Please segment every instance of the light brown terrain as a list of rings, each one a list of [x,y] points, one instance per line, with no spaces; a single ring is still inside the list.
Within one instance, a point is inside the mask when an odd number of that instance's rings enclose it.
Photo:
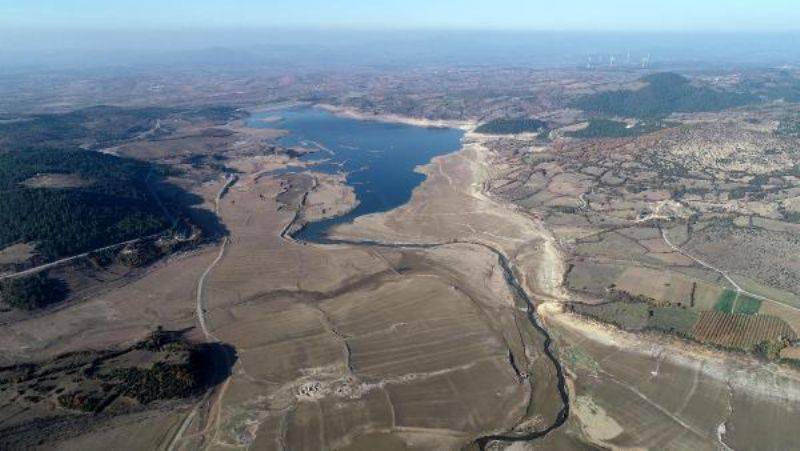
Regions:
[[[651,133],[627,138],[577,139],[567,135],[588,123],[581,112],[563,107],[563,96],[637,84],[629,73],[607,75],[530,74],[537,103],[462,98],[462,117],[539,115],[554,126],[548,134],[484,135],[474,133],[476,123],[454,115],[435,94],[421,95],[410,114],[394,97],[362,110],[363,97],[353,96],[324,107],[346,117],[404,122],[424,126],[461,126],[466,132],[462,149],[417,169],[428,176],[405,206],[334,228],[335,245],[297,242],[290,235],[307,222],[342,214],[356,207],[357,199],[344,177],[315,172],[295,157],[315,149],[285,149],[274,142],[281,130],[249,129],[241,123],[181,129],[168,139],[134,140],[104,151],[169,164],[187,171],[169,180],[193,196],[198,222],[218,218],[219,239],[174,255],[115,283],[85,291],[80,301],[0,327],[0,364],[42,360],[80,349],[130,345],[148,336],[156,325],[187,332],[191,341],[232,345],[236,355],[217,365],[232,365],[231,376],[201,396],[158,404],[136,412],[97,420],[84,429],[58,438],[62,449],[154,448],[159,449],[517,449],[794,449],[797,444],[793,428],[800,423],[800,376],[787,362],[797,358],[797,336],[800,331],[797,222],[798,187],[796,137],[777,134],[785,110],[781,104],[718,113],[673,115],[674,124]],[[475,81],[465,73],[452,74],[466,94]],[[8,249],[9,258],[22,258],[25,248]],[[274,173],[289,166],[299,171]],[[332,76],[325,87],[341,82]]]
[[[540,310],[545,314],[546,322],[561,344],[562,363],[569,369],[574,413],[582,429],[594,442],[608,447],[656,449],[792,449],[795,442],[792,432],[798,419],[796,406],[800,400],[797,371],[765,364],[753,359],[742,359],[682,342],[654,336],[644,338],[595,323],[588,323],[551,306]]]
[[[458,447],[487,432],[509,430],[523,422],[526,429],[547,427],[561,406],[553,384],[553,365],[541,355],[542,339],[527,323],[505,281],[495,255],[479,244],[446,244],[429,249],[299,244],[282,238],[280,233],[294,218],[292,208],[279,209],[275,201],[283,189],[278,181],[266,177],[233,185],[221,203],[220,213],[231,234],[225,252],[206,280],[205,315],[210,335],[237,348],[238,360],[234,375],[216,402],[218,417],[201,436],[192,431],[202,424],[188,426],[178,443],[192,448],[200,439],[226,445],[270,448],[285,444],[295,449],[387,446]],[[444,200],[471,199],[471,186],[448,186],[432,177],[433,184],[449,194]],[[495,219],[499,208],[477,198],[467,207]],[[460,238],[467,242],[474,234],[449,237],[417,235],[435,243]],[[391,237],[361,235],[357,238],[384,241]],[[472,164],[452,157],[454,165]]]
[[[133,343],[147,334],[155,323],[174,330],[195,326],[194,340],[220,341],[237,349],[232,377],[197,402],[156,415],[138,414],[135,422],[138,445],[188,449],[223,446],[296,449],[397,447],[458,448],[486,434],[547,429],[563,406],[555,386],[555,366],[543,353],[543,336],[528,322],[523,301],[511,291],[496,253],[528,252],[541,246],[535,233],[526,233],[528,218],[503,219],[503,207],[479,195],[473,170],[481,164],[474,146],[469,152],[438,160],[431,168],[430,182],[414,196],[437,196],[457,210],[440,214],[416,213],[434,225],[454,224],[435,233],[425,230],[415,233],[415,241],[437,244],[432,248],[301,244],[282,235],[296,221],[336,214],[354,206],[352,191],[330,176],[295,174],[273,177],[264,172],[263,157],[233,155],[230,166],[252,169],[238,178],[197,184],[194,191],[205,199],[204,206],[216,212],[229,234],[219,245],[171,257],[130,283],[70,307],[20,321],[2,329],[2,355],[10,362],[50,358],[76,349],[99,348],[106,343]],[[61,441],[59,446],[84,448],[132,445],[118,429],[133,433],[130,416],[109,419],[101,428]],[[504,221],[503,232],[522,237],[507,240],[498,233],[483,234],[455,215],[465,213],[464,221],[480,220],[479,227]],[[359,237],[385,242],[398,237],[385,234]],[[143,433],[153,421],[152,434]]]
[[[710,354],[700,347],[679,342],[671,343],[658,336],[624,335],[612,329],[591,326],[592,322],[559,311],[558,303],[577,298],[561,286],[562,276],[568,273],[562,252],[564,242],[549,233],[542,222],[521,213],[511,213],[508,206],[458,197],[451,188],[464,178],[458,167],[471,167],[469,171],[493,183],[509,170],[482,145],[487,139],[469,135],[463,151],[456,156],[439,158],[426,171],[430,177],[417,191],[409,204],[385,215],[361,218],[354,225],[337,229],[336,236],[351,238],[367,235],[387,235],[391,241],[422,241],[420,229],[444,241],[474,239],[503,248],[537,300],[547,328],[555,336],[562,365],[568,370],[573,421],[566,426],[566,431],[581,431],[587,441],[603,445],[657,449],[715,449],[728,446],[734,449],[753,449],[781,428],[790,429],[800,418],[796,409],[798,375],[792,370],[775,366],[764,367],[753,361],[741,362],[722,353]],[[618,286],[629,284],[639,290],[658,289],[657,280],[672,277],[666,284],[670,290],[651,293],[656,298],[688,302],[680,293],[680,279],[661,272],[645,275],[636,282],[636,274],[618,275]],[[653,254],[675,255],[676,263],[689,266],[694,262],[664,244],[656,228],[655,233],[636,237],[650,239]],[[703,289],[694,288],[697,301],[713,304],[720,295],[714,285],[702,285]],[[627,257],[633,249],[630,244],[622,243],[595,251],[585,250],[586,255],[602,258],[616,248]],[[721,395],[730,393],[730,408],[723,396],[718,404],[707,403],[705,396],[715,399],[711,387]],[[768,441],[770,449],[785,449],[794,439]],[[762,373],[742,378],[741,364]],[[468,192],[477,193],[482,185],[473,180]],[[502,212],[501,219],[491,216],[494,205]],[[665,356],[685,356],[666,363]],[[587,280],[598,283],[596,270]],[[753,417],[749,411],[758,408],[761,415]],[[765,302],[761,305],[781,305],[774,302]]]

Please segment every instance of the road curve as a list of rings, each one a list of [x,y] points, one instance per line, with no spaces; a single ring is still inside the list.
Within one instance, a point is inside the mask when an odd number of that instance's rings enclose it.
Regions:
[[[205,339],[207,343],[217,343],[220,341],[209,330],[207,325],[203,300],[203,291],[206,278],[219,263],[222,260],[230,237],[226,236],[223,240],[216,257],[204,271],[198,280],[196,291],[195,308],[198,323]],[[196,416],[201,406],[208,402],[214,390],[211,390],[205,394],[201,400],[196,403],[170,441],[167,449],[170,451],[174,450],[179,443],[189,426]],[[218,215],[220,208],[220,203],[225,194],[228,190],[239,178],[234,175],[230,175],[225,178],[225,182],[215,196],[214,207],[214,213]],[[214,400],[212,400],[209,410],[213,407]]]
[[[763,301],[773,303],[796,310],[800,310],[800,308],[795,307],[770,298],[765,297],[748,291],[744,289],[737,283],[733,279],[727,272],[712,265],[700,259],[695,257],[686,251],[672,243],[669,238],[666,230],[660,224],[656,225],[659,229],[663,240],[672,250],[688,258],[700,265],[717,273],[724,277],[734,288],[737,294],[741,294]]]

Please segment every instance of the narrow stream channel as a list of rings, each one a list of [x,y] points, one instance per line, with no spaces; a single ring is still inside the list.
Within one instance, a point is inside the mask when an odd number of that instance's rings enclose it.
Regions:
[[[372,241],[337,240],[328,238],[327,233],[334,226],[352,221],[362,215],[388,211],[410,201],[412,190],[424,180],[425,176],[414,171],[417,166],[427,164],[433,157],[460,150],[463,131],[451,129],[428,128],[342,118],[327,112],[305,107],[253,115],[248,124],[255,127],[273,127],[289,130],[289,135],[280,142],[287,146],[315,147],[322,150],[302,157],[304,161],[314,163],[313,170],[324,172],[346,172],[348,184],[354,187],[360,205],[346,215],[311,223],[296,232],[289,238],[321,244],[340,244],[405,249],[426,249],[458,243],[482,246],[495,254],[503,270],[505,278],[517,300],[526,306],[527,316],[531,324],[544,338],[543,351],[556,370],[557,387],[562,403],[562,407],[553,423],[543,430],[525,433],[494,434],[477,438],[475,442],[482,450],[492,441],[529,441],[542,437],[563,424],[569,416],[569,398],[562,367],[552,348],[552,338],[539,321],[534,303],[521,286],[506,256],[499,250],[484,243],[467,241],[422,244],[414,243],[387,243]],[[277,121],[263,122],[266,117],[281,117]]]

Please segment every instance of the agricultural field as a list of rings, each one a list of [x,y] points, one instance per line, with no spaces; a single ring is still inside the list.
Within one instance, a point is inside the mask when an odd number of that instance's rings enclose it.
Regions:
[[[690,308],[672,306],[664,307],[654,306],[643,302],[613,301],[603,304],[594,305],[576,304],[569,304],[567,308],[569,312],[616,326],[627,331],[644,331],[649,330],[665,332],[694,340],[701,343],[744,351],[753,351],[757,345],[767,342],[781,342],[785,339],[792,343],[797,337],[796,332],[784,321],[779,318],[767,315],[750,313],[733,313],[714,310],[699,312]]]
[[[491,192],[542,219],[562,242],[569,266],[563,284],[582,304],[570,306],[568,310],[630,331],[658,330],[712,345],[754,352],[757,344],[783,337],[793,341],[800,330],[800,244],[795,212],[800,206],[795,200],[800,192],[800,157],[795,150],[800,140],[792,131],[799,107],[790,103],[762,103],[761,99],[792,91],[794,84],[752,82],[746,90],[732,84],[713,86],[673,74],[655,74],[623,87],[577,97],[571,105],[585,114],[550,121],[550,141],[494,138],[486,144],[508,168],[489,183]],[[713,332],[716,322],[734,328],[720,335]]]
[[[702,256],[711,264],[726,268],[735,274],[741,274],[743,279],[748,278],[768,287],[782,291],[784,295],[778,295],[776,300],[800,308],[800,259],[795,258],[800,252],[800,240],[796,231],[784,231],[770,230],[760,227],[738,227],[729,223],[714,222],[696,227],[691,239],[685,244],[688,250]],[[772,294],[755,292],[768,297]],[[730,242],[735,242],[737,246],[730,246]]]
[[[780,318],[764,315],[740,314],[736,313],[732,314],[719,311],[702,312],[692,332],[692,336],[700,342],[713,344],[719,346],[747,351],[753,350],[756,345],[765,342],[781,341],[785,339],[792,341],[797,338],[796,333]]]
[[[676,334],[682,336],[691,337],[695,326],[700,316],[696,311],[683,307],[676,307],[668,306],[664,307],[654,306],[643,302],[627,301],[614,301],[603,304],[594,305],[576,304],[568,304],[568,311],[614,325],[624,330],[635,331],[654,330]]]
[[[571,289],[604,298],[613,298],[612,292],[623,292],[655,304],[665,304],[679,306],[686,306],[699,310],[714,308],[726,290],[718,285],[674,270],[661,270],[640,266],[635,267],[618,264],[578,262],[573,266],[566,279],[567,286]]]
[[[0,119],[0,157],[11,191],[40,196],[93,196],[95,206],[129,206],[117,198],[140,201],[165,229],[177,213],[182,232],[97,252],[34,275],[0,281],[0,363],[0,413],[9,426],[0,429],[0,448],[25,447],[183,449],[697,449],[792,449],[798,417],[799,288],[800,138],[795,129],[800,106],[782,101],[758,76],[780,85],[782,72],[659,74],[648,70],[552,71],[490,68],[383,72],[379,75],[307,74],[279,77],[214,78],[185,87],[164,76],[158,95],[143,93],[141,103],[175,98],[193,87],[196,96],[169,107],[103,107]],[[324,143],[290,139],[301,131],[281,130],[281,110],[315,106],[346,117],[464,130],[460,150],[438,156],[414,170],[425,177],[399,208],[344,221],[328,230],[330,241],[305,240],[295,233],[311,222],[335,217],[362,207],[352,177],[374,163],[352,172],[330,166]],[[3,270],[16,271],[120,238],[115,232],[144,223],[71,207],[57,209],[42,201],[49,222],[28,236],[6,223],[0,254]],[[255,129],[237,106],[203,107],[221,99],[268,114]],[[154,324],[181,332],[162,343]],[[197,355],[210,347],[222,352],[211,362]],[[510,444],[519,435],[547,433],[530,441]],[[91,232],[76,241],[71,226]],[[780,98],[800,93],[787,84]],[[255,106],[255,98],[282,102]]]
[[[748,315],[752,315],[758,313],[762,304],[761,300],[750,296],[726,289],[722,294],[717,302],[714,306],[714,309],[724,313],[728,313]]]

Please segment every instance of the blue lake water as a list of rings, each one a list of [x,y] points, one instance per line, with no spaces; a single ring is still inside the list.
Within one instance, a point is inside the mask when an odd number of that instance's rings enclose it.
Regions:
[[[302,160],[319,163],[313,169],[321,172],[334,173],[341,172],[346,174],[348,184],[352,186],[360,203],[354,210],[345,215],[312,223],[294,237],[302,240],[322,241],[330,227],[351,221],[363,215],[391,210],[409,201],[413,191],[426,177],[414,171],[415,167],[428,163],[433,157],[453,152],[460,148],[463,133],[460,129],[432,128],[343,118],[322,110],[305,107],[254,114],[249,121],[251,127],[281,128],[289,131],[289,135],[280,140],[281,144],[288,147],[297,146],[311,147],[320,146],[325,150],[302,156]],[[281,121],[265,123],[262,118],[281,116]]]

